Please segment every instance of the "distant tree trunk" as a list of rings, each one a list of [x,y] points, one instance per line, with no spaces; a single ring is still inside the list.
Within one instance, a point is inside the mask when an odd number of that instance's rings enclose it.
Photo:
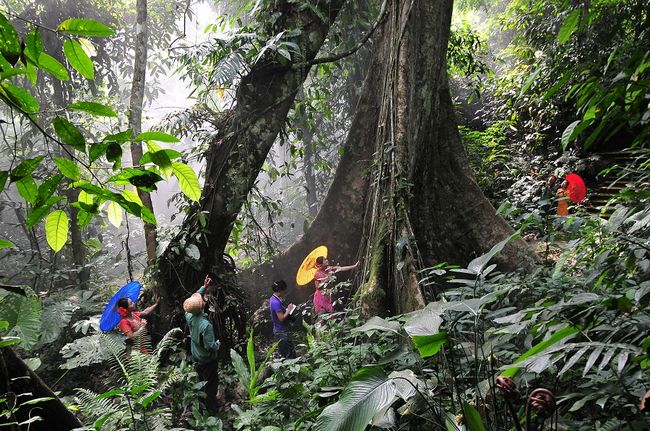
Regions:
[[[254,183],[265,159],[283,125],[297,92],[302,85],[309,71],[308,63],[315,57],[345,0],[331,0],[317,2],[312,8],[301,9],[298,4],[285,1],[276,2],[275,10],[281,13],[269,33],[275,34],[286,29],[301,28],[301,33],[291,40],[301,48],[301,57],[286,64],[281,64],[273,51],[258,61],[242,79],[236,94],[236,104],[222,123],[218,133],[206,153],[206,178],[200,205],[184,222],[180,234],[172,241],[158,261],[159,274],[157,278],[166,300],[161,306],[163,321],[159,322],[157,330],[165,330],[170,324],[169,317],[179,306],[183,299],[199,286],[206,271],[221,267],[222,256],[234,222]],[[185,249],[193,244],[200,250],[200,262],[194,262],[186,256]],[[201,210],[208,213],[206,227],[200,224],[198,214]]]
[[[34,431],[68,431],[82,426],[78,419],[72,414],[51,390],[24,362],[11,348],[0,348],[0,397],[7,397],[9,405],[16,401],[18,407],[14,418],[19,422],[24,422],[35,416],[39,416],[43,419],[32,423],[27,427],[23,427],[19,429],[28,429]],[[25,402],[36,399],[46,397],[54,398],[50,400],[39,402],[35,404],[20,406]],[[8,419],[13,421],[14,417]]]
[[[86,285],[89,279],[89,271],[85,267],[86,250],[83,240],[83,233],[77,221],[78,217],[79,209],[73,206],[69,206],[71,242],[72,253],[74,266],[77,271],[77,280],[80,288]],[[57,80],[53,80],[54,95],[53,99],[57,107],[64,108],[69,102],[65,89],[62,83]],[[63,192],[70,203],[78,201],[79,191],[75,189],[67,189]],[[70,158],[70,155],[62,150],[61,148],[57,148],[60,157]]]
[[[136,5],[137,18],[136,25],[134,68],[129,108],[129,126],[134,136],[138,135],[141,131],[141,127],[143,104],[146,78],[148,29],[147,18],[147,0],[137,0]],[[148,264],[155,262],[157,246],[156,226],[144,222],[144,232]],[[137,165],[143,154],[142,144],[134,141],[131,145],[131,155],[133,165]],[[136,190],[144,206],[153,212],[153,207],[150,193],[139,189]]]

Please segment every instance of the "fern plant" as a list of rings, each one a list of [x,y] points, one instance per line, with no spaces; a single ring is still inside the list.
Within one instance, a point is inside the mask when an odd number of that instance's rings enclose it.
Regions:
[[[155,430],[166,430],[171,424],[171,413],[168,407],[160,403],[161,396],[176,382],[182,377],[178,368],[162,369],[161,364],[162,353],[178,342],[180,329],[176,328],[167,333],[152,354],[142,353],[138,348],[129,353],[111,337],[103,337],[102,342],[103,347],[112,353],[112,368],[118,375],[117,386],[104,393],[99,394],[87,389],[78,389],[76,398],[82,413],[96,430],[106,429]]]

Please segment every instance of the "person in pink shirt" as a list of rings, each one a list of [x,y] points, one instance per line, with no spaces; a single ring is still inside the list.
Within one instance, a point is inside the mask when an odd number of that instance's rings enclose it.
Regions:
[[[313,299],[314,309],[317,314],[329,313],[333,312],[333,307],[332,298],[323,290],[335,281],[334,273],[352,270],[358,266],[359,262],[349,266],[331,266],[327,258],[323,256],[319,256],[316,260],[316,266],[317,270],[314,276],[315,290]]]

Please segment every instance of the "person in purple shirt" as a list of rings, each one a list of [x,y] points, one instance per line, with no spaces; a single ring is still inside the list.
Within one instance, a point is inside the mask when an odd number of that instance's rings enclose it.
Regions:
[[[275,338],[279,343],[279,353],[283,358],[292,359],[296,357],[296,353],[293,344],[290,339],[288,321],[295,307],[294,303],[288,304],[285,308],[282,298],[287,294],[287,283],[283,280],[279,280],[274,282],[272,286],[273,294],[269,300],[269,306],[271,315],[271,319],[273,323],[273,331]]]

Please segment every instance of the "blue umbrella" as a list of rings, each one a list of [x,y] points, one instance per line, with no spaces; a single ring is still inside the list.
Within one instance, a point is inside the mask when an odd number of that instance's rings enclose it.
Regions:
[[[132,281],[123,286],[111,299],[108,303],[104,311],[100,320],[100,328],[103,332],[107,332],[116,327],[122,318],[117,310],[117,303],[119,299],[125,297],[130,299],[134,304],[138,299],[141,287],[141,283],[137,281]]]

